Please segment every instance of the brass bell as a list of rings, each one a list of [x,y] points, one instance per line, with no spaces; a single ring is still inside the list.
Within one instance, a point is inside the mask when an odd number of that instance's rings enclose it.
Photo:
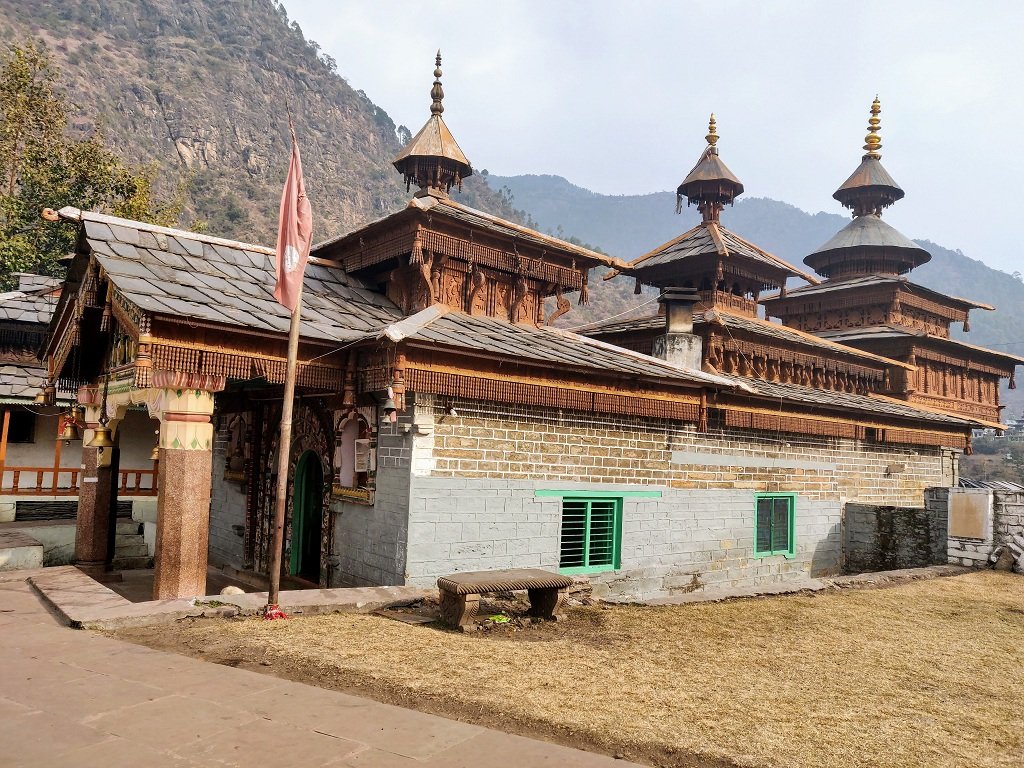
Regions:
[[[62,431],[58,437],[58,440],[63,440],[67,444],[82,439],[78,425],[72,420],[66,420]]]
[[[160,457],[159,452],[159,445],[155,445],[152,450],[150,456],[150,460],[154,462],[158,461]]]
[[[45,392],[42,388],[35,396],[33,402],[36,405],[47,405],[47,397]]]
[[[105,449],[114,447],[116,445],[112,438],[111,431],[105,424],[100,424],[94,431],[94,435],[92,439],[85,447],[96,448],[101,452]]]

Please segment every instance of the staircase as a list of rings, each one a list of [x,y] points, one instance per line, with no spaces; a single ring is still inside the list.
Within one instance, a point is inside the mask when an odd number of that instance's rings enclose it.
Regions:
[[[148,549],[142,534],[142,524],[131,520],[118,520],[116,527],[114,556],[112,562],[112,568],[116,571],[121,570],[142,569],[152,567],[152,559],[148,553]]]

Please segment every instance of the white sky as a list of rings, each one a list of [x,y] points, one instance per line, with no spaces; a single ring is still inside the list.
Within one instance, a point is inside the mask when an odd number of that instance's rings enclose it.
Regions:
[[[439,47],[444,58],[445,120],[475,168],[503,175],[549,173],[604,194],[635,194],[674,189],[699,157],[710,111],[717,114],[722,157],[745,185],[747,195],[780,199],[808,211],[844,212],[830,196],[860,162],[870,103],[877,92],[882,102],[882,162],[908,195],[886,213],[886,219],[909,237],[928,239],[1007,271],[1022,270],[1018,187],[1024,183],[1024,2],[779,0],[673,0],[507,0],[503,2],[364,0],[285,0],[288,14],[337,61],[340,74],[415,133],[427,118],[434,54]]]

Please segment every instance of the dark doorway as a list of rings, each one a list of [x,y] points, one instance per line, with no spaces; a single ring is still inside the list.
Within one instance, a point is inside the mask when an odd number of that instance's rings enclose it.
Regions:
[[[323,481],[323,470],[320,458],[314,451],[307,451],[299,457],[295,471],[291,542],[290,574],[318,584],[320,577],[320,558],[322,527]]]

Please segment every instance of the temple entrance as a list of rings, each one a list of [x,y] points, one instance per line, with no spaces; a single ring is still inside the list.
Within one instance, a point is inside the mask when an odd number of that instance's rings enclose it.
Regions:
[[[294,499],[292,512],[290,574],[319,584],[324,486],[323,470],[320,456],[315,451],[306,451],[300,457],[297,463],[294,478]]]

